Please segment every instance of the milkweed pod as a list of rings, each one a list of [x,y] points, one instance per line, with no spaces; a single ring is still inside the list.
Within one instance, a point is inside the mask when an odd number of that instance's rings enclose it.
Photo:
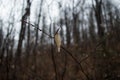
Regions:
[[[56,33],[54,38],[55,40],[56,45],[58,50],[59,53],[60,51],[61,43],[61,39],[59,34],[57,33]]]

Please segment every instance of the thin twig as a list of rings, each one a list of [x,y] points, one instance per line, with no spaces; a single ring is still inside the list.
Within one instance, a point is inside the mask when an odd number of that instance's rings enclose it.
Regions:
[[[41,29],[30,23],[26,21],[23,21],[28,24],[29,24],[33,27],[44,33],[46,35],[50,37],[51,38],[55,38],[53,37],[47,33],[45,32]]]
[[[64,56],[64,68],[62,74],[62,80],[64,80],[65,75],[67,68],[67,54],[64,54],[65,58]]]
[[[79,62],[81,63],[87,59],[89,59],[87,58],[91,56],[89,54],[88,56],[84,58]]]
[[[60,29],[61,28],[58,28],[54,35],[56,35]]]
[[[36,79],[43,80],[44,80],[41,76],[37,75],[34,71],[30,70],[26,71],[28,72],[24,72],[27,73],[25,74],[29,76],[34,75]]]
[[[89,78],[87,74],[85,72],[80,62],[73,56],[71,52],[66,49],[62,46],[61,47],[65,52],[66,50],[66,54],[67,52],[74,60],[80,67],[83,74],[86,76],[87,80],[89,80]]]
[[[54,53],[53,48],[54,50],[52,43],[51,44],[51,56],[53,64],[53,65],[55,72],[56,76],[55,74],[55,80],[59,80],[57,78],[57,69],[55,60]],[[52,42],[52,39],[51,40]]]

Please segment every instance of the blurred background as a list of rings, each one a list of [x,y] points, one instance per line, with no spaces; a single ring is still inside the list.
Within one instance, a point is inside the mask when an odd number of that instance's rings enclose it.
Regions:
[[[120,37],[119,33],[120,29],[120,0],[0,0],[0,80],[120,80]],[[58,29],[60,29],[59,33],[61,37],[62,42],[61,51],[59,54],[57,51],[56,45],[54,42],[54,38],[53,38],[55,34]]]

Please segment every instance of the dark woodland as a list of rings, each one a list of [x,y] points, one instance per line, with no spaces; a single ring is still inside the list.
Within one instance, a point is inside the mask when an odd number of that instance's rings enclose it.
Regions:
[[[44,5],[47,4],[47,0],[38,0],[39,2],[37,8],[33,12],[32,9],[34,0],[23,0],[24,5],[21,5],[22,9],[21,14],[23,16],[17,15],[20,17],[19,24],[20,29],[18,33],[18,40],[15,39],[16,35],[15,29],[17,28],[15,18],[14,12],[11,10],[10,15],[6,15],[12,20],[10,22],[4,23],[2,18],[0,16],[0,80],[120,80],[120,7],[119,7],[112,3],[112,0],[90,0],[90,4],[86,4],[87,0],[68,0],[70,3],[63,5],[62,0],[52,0],[47,6],[48,11],[44,11]],[[55,1],[58,8],[59,14],[58,18],[54,19],[51,15],[50,11],[50,7]],[[58,32],[61,37],[61,42],[62,44],[60,48],[60,52],[58,52],[56,44],[54,40],[54,35]],[[31,21],[31,15],[34,13],[36,17],[35,17],[34,21]],[[48,19],[49,19],[50,24],[46,24]],[[6,28],[4,28],[5,24],[8,24]],[[50,14],[47,17],[46,14]]]

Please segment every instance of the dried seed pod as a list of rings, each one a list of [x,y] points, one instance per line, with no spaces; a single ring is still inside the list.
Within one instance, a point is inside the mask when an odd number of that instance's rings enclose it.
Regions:
[[[61,39],[59,34],[57,33],[56,33],[54,38],[55,40],[56,45],[58,50],[59,53],[60,51],[61,43]]]

